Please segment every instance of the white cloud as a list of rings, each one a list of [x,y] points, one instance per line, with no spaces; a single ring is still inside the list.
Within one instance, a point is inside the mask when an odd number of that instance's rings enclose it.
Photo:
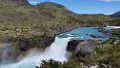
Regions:
[[[100,0],[98,1],[110,2],[120,1],[120,0]]]
[[[33,4],[37,4],[38,2],[31,1],[28,3]]]

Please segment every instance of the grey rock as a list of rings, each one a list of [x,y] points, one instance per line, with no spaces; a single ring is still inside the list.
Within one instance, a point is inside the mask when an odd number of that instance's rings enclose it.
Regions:
[[[100,47],[100,44],[96,43],[93,43],[89,41],[79,40],[73,40],[69,42],[68,45],[67,50],[73,54],[74,56],[79,57],[93,56],[94,56],[95,52],[94,51],[95,48]]]

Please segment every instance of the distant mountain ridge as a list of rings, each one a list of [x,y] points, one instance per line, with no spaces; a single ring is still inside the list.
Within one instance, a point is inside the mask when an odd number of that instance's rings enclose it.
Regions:
[[[110,16],[114,17],[120,17],[120,11],[116,12]]]
[[[6,20],[3,19],[7,19],[7,23],[8,22],[13,22],[11,23],[20,22],[37,22],[42,21],[42,22],[46,21],[51,20],[53,21],[53,17],[55,21],[56,20],[60,19],[62,23],[63,20],[66,20],[66,22],[79,23],[81,25],[102,25],[106,24],[104,25],[108,24],[115,25],[119,23],[112,23],[113,18],[110,16],[102,14],[77,14],[71,11],[64,6],[63,5],[51,2],[45,2],[35,5],[28,4],[30,3],[26,0],[0,0],[0,14],[2,18],[0,18],[1,21],[2,19],[2,22],[6,21]],[[13,16],[13,20],[11,17],[9,16]],[[16,21],[17,20],[19,21]]]

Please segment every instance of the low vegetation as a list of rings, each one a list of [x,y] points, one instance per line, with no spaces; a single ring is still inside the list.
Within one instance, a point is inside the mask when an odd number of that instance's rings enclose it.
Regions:
[[[80,67],[79,63],[74,61],[70,61],[62,63],[58,61],[52,60],[52,59],[47,61],[43,60],[41,65],[35,68],[80,68]]]

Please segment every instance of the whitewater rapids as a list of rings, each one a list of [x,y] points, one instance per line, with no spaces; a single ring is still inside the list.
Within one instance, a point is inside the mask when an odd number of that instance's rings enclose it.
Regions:
[[[106,26],[107,29],[120,29],[120,26]]]
[[[67,45],[68,43],[71,39],[71,37],[67,38],[60,38],[56,37],[55,40],[50,47],[46,48],[44,52],[41,52],[36,55],[35,56],[33,52],[32,55],[33,56],[26,56],[26,58],[25,58],[19,62],[17,63],[13,63],[5,65],[0,65],[0,68],[35,68],[36,65],[40,65],[41,61],[44,60],[54,59],[54,60],[62,62],[67,61],[66,52]]]

